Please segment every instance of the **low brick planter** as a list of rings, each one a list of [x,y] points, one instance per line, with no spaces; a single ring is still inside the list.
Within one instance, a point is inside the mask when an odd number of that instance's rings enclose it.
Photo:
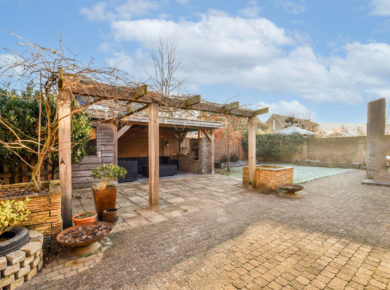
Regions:
[[[43,254],[42,250],[43,240],[43,235],[36,231],[30,230],[30,242],[20,249],[0,258],[0,289],[15,289],[31,279],[43,266]]]
[[[280,186],[294,183],[293,182],[293,167],[286,167],[266,165],[256,167],[256,181],[255,188],[263,192],[271,192],[276,190]],[[246,186],[249,182],[249,174],[248,167],[243,167],[243,182]]]
[[[61,189],[58,181],[51,181],[49,185],[49,192],[44,194],[27,195],[16,198],[12,197],[1,197],[0,201],[9,199],[12,200],[23,200],[28,197],[30,200],[26,208],[31,211],[31,213],[28,220],[17,226],[22,226],[32,230],[36,230],[44,235],[45,244],[55,240],[55,236],[62,231],[61,202]],[[21,188],[27,184],[15,184],[8,187]]]

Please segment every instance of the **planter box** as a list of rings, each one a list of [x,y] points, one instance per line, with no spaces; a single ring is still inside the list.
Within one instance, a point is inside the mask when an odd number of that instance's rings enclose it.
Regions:
[[[230,162],[230,167],[240,167],[246,165],[248,165],[248,161],[240,161],[242,160],[235,162]],[[219,168],[223,169],[228,168],[228,162],[215,162],[215,168]]]
[[[276,190],[280,186],[289,184],[293,184],[293,167],[286,167],[266,165],[256,166],[256,184],[253,186],[263,192],[271,192]],[[249,174],[248,167],[243,167],[243,182],[246,186],[249,182]]]
[[[19,197],[0,197],[0,202],[3,200],[23,200],[28,197],[30,201],[27,206],[31,213],[27,220],[19,225],[44,234],[45,239],[45,243],[55,239],[55,236],[62,231],[61,202],[61,189],[57,180],[49,182],[49,192],[43,194],[27,195]],[[21,183],[2,187],[6,189],[11,187],[16,189],[19,188],[25,188],[28,184]]]

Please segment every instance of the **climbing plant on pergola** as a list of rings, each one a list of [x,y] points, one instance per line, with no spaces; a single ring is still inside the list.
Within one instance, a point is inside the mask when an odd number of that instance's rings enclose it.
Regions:
[[[72,190],[71,159],[71,133],[70,122],[72,98],[83,97],[92,104],[101,101],[113,101],[128,104],[129,108],[123,116],[117,116],[117,121],[144,110],[148,110],[148,146],[149,168],[149,209],[156,211],[159,207],[159,114],[160,108],[167,108],[205,112],[223,115],[230,115],[248,119],[248,137],[249,185],[255,184],[256,150],[256,125],[257,115],[268,113],[268,107],[257,110],[252,110],[240,107],[238,102],[226,104],[220,104],[203,101],[199,95],[188,97],[170,97],[154,92],[148,92],[146,85],[130,87],[115,86],[97,82],[90,79],[82,79],[77,76],[60,71],[58,76],[59,90],[57,102],[59,123],[59,177],[63,195],[63,217],[65,226],[71,219],[72,212],[71,203]],[[213,171],[215,155],[214,134],[212,130],[204,132],[211,142],[211,162]],[[87,102],[84,106],[89,106]]]

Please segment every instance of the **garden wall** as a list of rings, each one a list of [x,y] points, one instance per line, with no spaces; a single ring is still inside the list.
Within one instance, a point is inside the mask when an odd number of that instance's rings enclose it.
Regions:
[[[28,195],[16,198],[10,197],[0,197],[0,201],[9,199],[16,200],[23,200],[28,197],[31,201],[27,204],[27,208],[31,213],[27,221],[20,224],[20,225],[44,234],[45,242],[51,242],[60,231],[62,231],[61,202],[61,190],[58,181],[53,181],[50,186],[50,190],[44,194]],[[18,184],[19,189],[23,187],[23,184]]]
[[[366,147],[366,136],[360,136],[358,137],[345,137],[323,138],[312,138],[305,140],[300,153],[293,154],[289,156],[284,156],[277,161],[301,163],[313,165],[335,167],[350,167],[355,168],[366,163],[365,155]]]
[[[216,138],[215,141],[215,162],[219,162],[224,155],[228,156],[228,150],[227,139],[225,138]],[[233,141],[230,145],[230,156],[234,155],[238,156],[240,160],[244,160],[248,157],[245,151],[242,146],[241,142],[236,143]]]

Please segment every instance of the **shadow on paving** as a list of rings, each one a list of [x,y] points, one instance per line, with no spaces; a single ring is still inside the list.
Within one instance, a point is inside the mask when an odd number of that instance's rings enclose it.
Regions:
[[[361,170],[325,178],[305,184],[305,188],[300,199],[288,199],[272,195],[265,195],[252,192],[241,194],[239,202],[208,208],[157,224],[140,227],[128,232],[120,232],[110,235],[113,245],[105,254],[104,259],[92,269],[65,280],[53,281],[40,281],[28,283],[23,288],[49,289],[76,288],[95,289],[102,288],[139,287],[157,273],[170,270],[173,266],[195,255],[203,254],[217,245],[240,235],[251,225],[265,221],[273,221],[289,227],[298,228],[308,232],[317,232],[375,246],[390,248],[390,215],[387,210],[390,199],[389,188],[360,185],[365,173]],[[231,188],[237,190],[239,184]]]

